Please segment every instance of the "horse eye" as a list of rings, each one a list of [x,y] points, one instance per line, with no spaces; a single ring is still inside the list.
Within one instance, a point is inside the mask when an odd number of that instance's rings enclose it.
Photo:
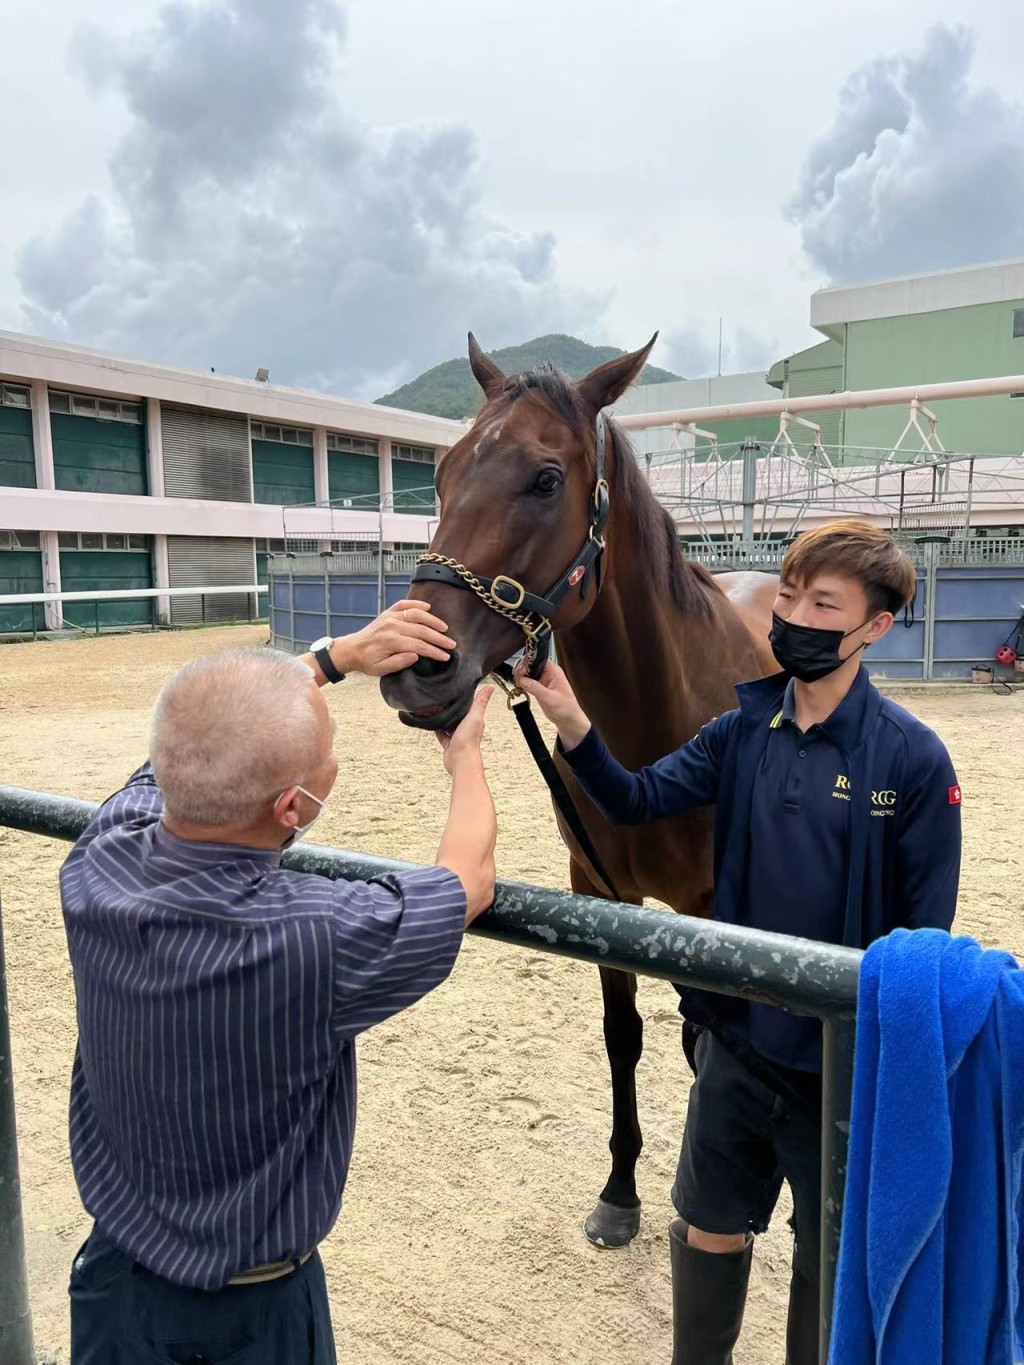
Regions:
[[[554,470],[544,470],[537,477],[532,485],[531,492],[542,495],[550,495],[561,485],[561,476]]]

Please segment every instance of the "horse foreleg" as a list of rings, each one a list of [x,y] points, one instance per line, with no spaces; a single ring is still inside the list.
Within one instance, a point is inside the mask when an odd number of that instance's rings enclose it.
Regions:
[[[585,1221],[585,1232],[590,1241],[603,1248],[618,1248],[628,1245],[638,1233],[640,1224],[640,1201],[636,1192],[635,1169],[643,1144],[637,1109],[635,1074],[643,1049],[643,1025],[635,1004],[637,984],[635,974],[599,967],[604,1009],[604,1035],[612,1082],[612,1131],[609,1143],[612,1160],[611,1173],[594,1209]],[[571,859],[570,874],[572,889],[578,893],[596,897],[599,893],[580,866]]]
[[[638,1118],[635,1076],[643,1045],[643,1025],[635,1004],[636,975],[600,967],[604,1011],[604,1034],[612,1081],[612,1130],[609,1146],[612,1158],[611,1173],[595,1208],[586,1221],[585,1230],[589,1239],[598,1246],[612,1248],[625,1246],[637,1235],[640,1225],[640,1201],[636,1191],[635,1170],[642,1147],[642,1135]]]

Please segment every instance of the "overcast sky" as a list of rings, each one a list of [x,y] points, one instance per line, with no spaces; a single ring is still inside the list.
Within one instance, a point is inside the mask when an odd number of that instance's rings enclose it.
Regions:
[[[487,8],[450,0],[211,0],[160,5],[148,0],[106,0],[88,23],[77,0],[5,0],[0,48],[0,325],[141,357],[248,375],[267,365],[273,379],[370,398],[463,349],[469,327],[489,349],[553,330],[633,348],[661,329],[654,361],[693,376],[717,369],[718,316],[724,317],[725,369],[758,368],[816,339],[807,324],[809,294],[817,287],[1024,255],[1024,108],[1018,101],[1024,17],[1021,0],[863,0],[825,5],[794,0],[525,0]]]

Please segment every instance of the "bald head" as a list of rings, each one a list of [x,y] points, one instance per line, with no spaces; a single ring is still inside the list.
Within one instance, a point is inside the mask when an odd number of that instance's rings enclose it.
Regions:
[[[150,752],[155,776],[164,796],[166,811],[174,820],[196,827],[243,827],[267,818],[279,794],[291,787],[305,784],[331,754],[331,723],[307,665],[273,649],[257,647],[210,654],[187,664],[169,679],[158,698],[152,722]]]

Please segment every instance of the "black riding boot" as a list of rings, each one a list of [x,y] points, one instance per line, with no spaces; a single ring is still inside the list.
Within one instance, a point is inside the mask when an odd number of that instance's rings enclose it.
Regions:
[[[786,1365],[819,1365],[819,1289],[794,1268],[791,1278],[787,1330]]]
[[[732,1349],[739,1336],[744,1312],[752,1254],[752,1238],[741,1251],[730,1253],[710,1253],[691,1247],[687,1241],[687,1223],[677,1218],[669,1227],[673,1288],[673,1346],[672,1365],[732,1365]]]

